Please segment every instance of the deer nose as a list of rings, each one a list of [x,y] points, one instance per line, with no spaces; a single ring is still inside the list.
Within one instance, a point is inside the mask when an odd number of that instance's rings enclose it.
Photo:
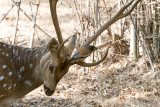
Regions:
[[[54,92],[56,90],[50,90],[50,88],[49,88],[45,85],[44,84],[44,89],[45,93],[47,96],[51,96]]]

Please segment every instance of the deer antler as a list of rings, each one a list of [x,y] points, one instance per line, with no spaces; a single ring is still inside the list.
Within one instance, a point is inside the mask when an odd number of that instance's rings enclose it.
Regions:
[[[72,38],[70,42],[67,46],[69,48],[68,52],[69,50],[69,53],[70,57],[76,45],[77,35],[77,33],[75,33]]]
[[[57,16],[56,7],[58,0],[49,0],[50,8],[52,19],[56,32],[58,39],[59,44],[62,44],[63,42],[63,40],[61,32],[59,25],[58,19]]]
[[[131,13],[136,6],[141,0],[133,0],[131,1],[125,5],[119,10],[115,16],[114,16],[101,27],[98,31],[85,42],[82,46],[86,46],[93,42],[99,35],[111,25],[118,20],[127,16]],[[100,60],[94,63],[77,62],[75,63],[81,66],[88,67],[94,66],[97,65],[103,61],[104,61],[104,60],[106,57],[108,53],[109,47],[108,48],[104,57]],[[129,8],[131,9],[126,10],[126,8],[128,8],[132,3],[132,7]]]
[[[111,47],[108,47],[104,56],[102,59],[96,62],[92,63],[78,62],[75,63],[75,64],[86,67],[90,67],[95,66],[99,64],[104,61],[108,54],[109,48]]]
[[[111,25],[118,20],[125,17],[129,15],[140,1],[143,1],[141,0],[135,0],[137,1],[133,0],[123,6],[118,12],[115,16],[114,16],[101,27],[98,31],[85,42],[82,46],[86,46],[93,42],[99,35]],[[132,4],[133,3],[132,7],[129,7],[131,8],[127,10],[125,9],[127,8]],[[134,3],[132,2],[135,1]],[[126,12],[124,11],[126,10]]]
[[[140,1],[143,1],[141,0],[131,0],[130,2],[126,4],[119,10],[115,16],[114,16],[101,27],[98,31],[85,42],[82,46],[86,46],[93,42],[99,35],[111,25],[118,20],[125,17],[129,15]],[[64,58],[65,57],[61,55],[61,51],[65,51],[63,50],[64,44],[66,41],[67,43],[67,41],[69,38],[65,41],[63,42],[63,40],[61,32],[59,25],[56,11],[56,7],[58,0],[49,0],[51,13],[52,17],[53,23],[55,27],[56,32],[58,39],[59,44],[61,44],[57,52],[57,56],[59,60],[60,59],[62,62]],[[94,66],[100,63],[106,58],[108,51],[107,52],[103,58],[99,61],[98,62],[89,64],[90,63],[77,63],[78,65],[85,66]],[[131,7],[128,9],[127,9],[130,5]]]

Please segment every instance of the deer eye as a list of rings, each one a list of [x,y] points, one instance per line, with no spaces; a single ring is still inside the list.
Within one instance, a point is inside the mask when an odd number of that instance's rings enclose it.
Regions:
[[[53,72],[54,68],[54,67],[51,63],[49,66],[50,71]]]

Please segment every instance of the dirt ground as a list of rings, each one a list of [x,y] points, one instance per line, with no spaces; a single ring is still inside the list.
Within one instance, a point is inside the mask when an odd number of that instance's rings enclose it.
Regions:
[[[62,79],[59,83],[57,87],[56,91],[53,95],[49,97],[45,95],[42,86],[31,92],[13,104],[12,107],[74,107],[160,107],[160,70],[159,72],[160,65],[155,63],[155,71],[153,72],[150,67],[148,62],[143,55],[137,62],[131,58],[127,56],[119,56],[109,53],[107,59],[101,64],[97,66],[88,69],[75,65],[70,67],[69,71]],[[76,17],[76,12],[69,6],[70,2],[66,2],[60,1],[58,8],[58,12],[59,20],[62,31],[63,37],[66,38],[72,35],[74,29],[80,29],[79,23]],[[38,25],[44,29],[47,33],[53,37],[57,37],[56,36],[50,15],[48,2],[42,0],[39,10],[37,20]],[[16,8],[14,7],[12,11],[8,15],[4,21],[0,25],[0,40],[7,43],[11,43],[15,28]],[[19,27],[17,36],[16,43],[22,43],[28,41],[32,30],[32,24],[21,12],[20,15]],[[35,41],[34,46],[45,45],[49,38],[45,34],[39,30],[36,31]],[[9,0],[0,0],[0,19],[6,12],[11,6],[12,2]],[[21,8],[25,10],[29,15],[31,14],[29,4],[29,2],[22,0],[22,4]],[[23,44],[23,46],[29,46],[28,42],[27,44]]]

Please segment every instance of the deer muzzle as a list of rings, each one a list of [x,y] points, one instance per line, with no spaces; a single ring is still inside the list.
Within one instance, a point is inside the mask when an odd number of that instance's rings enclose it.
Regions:
[[[55,93],[55,89],[53,90],[52,90],[45,85],[44,86],[44,91],[47,96],[49,96],[53,95],[54,91]]]

